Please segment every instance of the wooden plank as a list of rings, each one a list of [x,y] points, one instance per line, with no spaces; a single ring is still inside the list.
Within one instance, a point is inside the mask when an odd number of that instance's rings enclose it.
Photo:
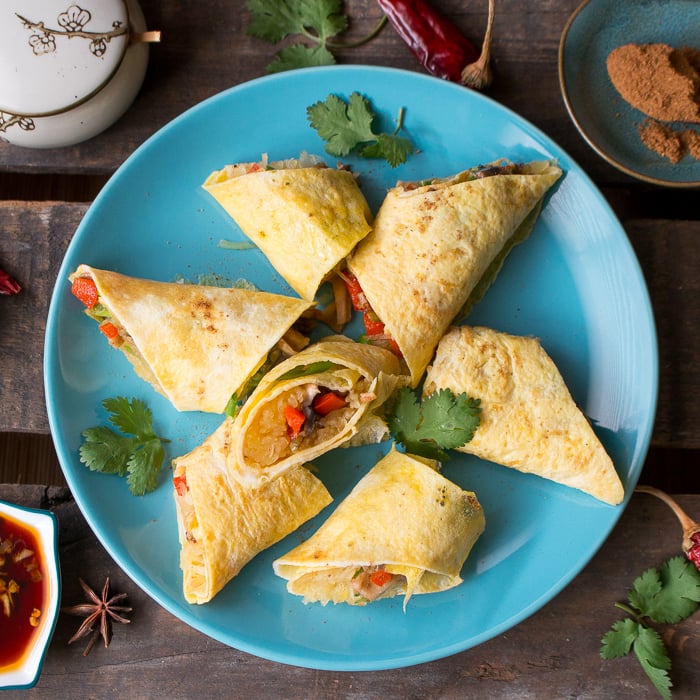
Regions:
[[[240,83],[263,76],[278,47],[246,34],[250,14],[243,4],[220,0],[193,5],[185,13],[177,0],[141,0],[149,28],[162,30],[162,43],[150,45],[150,60],[146,80],[133,105],[114,126],[86,143],[61,149],[33,150],[0,143],[0,171],[36,173],[58,172],[103,174],[113,172],[138,145],[173,118],[204,99]],[[557,63],[560,34],[580,0],[541,0],[536,7],[518,0],[500,0],[497,6],[492,51],[495,83],[483,93],[537,125],[580,163],[593,177],[606,182],[629,183],[633,180],[611,167],[586,144],[569,118],[560,92]],[[336,51],[338,63],[390,66],[417,72],[425,72],[392,27],[387,25],[377,38],[357,48]],[[459,0],[433,0],[477,47],[481,44],[487,16],[487,3],[464,3]],[[382,16],[374,0],[357,0],[344,6],[352,21],[344,39],[350,41],[368,34]],[[411,95],[405,95],[409,110]],[[470,124],[464,124],[466,135]]]
[[[69,242],[88,205],[84,204],[4,202],[0,205],[0,264],[22,284],[21,294],[1,298],[0,310],[0,356],[3,365],[0,374],[0,430],[45,433],[49,431],[43,391],[43,343],[49,304],[60,265]]]
[[[0,202],[0,261],[25,287],[19,296],[3,298],[0,308],[3,331],[0,337],[0,354],[3,364],[0,386],[3,396],[23,396],[20,402],[0,402],[0,431],[47,433],[48,426],[43,393],[43,339],[49,302],[63,254],[88,205],[81,203],[32,203]],[[657,421],[652,444],[667,447],[700,448],[700,406],[696,399],[700,385],[700,368],[694,360],[700,341],[700,316],[697,273],[700,254],[695,244],[700,236],[700,221],[630,220],[625,225],[648,283],[658,329],[660,349],[660,392]]]
[[[634,577],[680,553],[680,528],[667,506],[647,495],[635,495],[606,543],[579,575],[548,604],[515,627],[474,648],[440,660],[413,667],[367,673],[319,671],[281,665],[232,649],[188,627],[154,602],[119,569],[92,534],[66,489],[0,485],[0,499],[53,510],[59,519],[63,606],[83,602],[77,579],[82,576],[92,587],[100,587],[108,575],[114,592],[128,593],[128,604],[134,608],[129,626],[115,625],[113,641],[107,650],[98,643],[87,658],[82,656],[84,643],[66,644],[81,620],[64,614],[60,616],[39,682],[32,691],[7,691],[3,697],[59,700],[80,697],[112,697],[117,687],[121,698],[150,698],[223,697],[259,697],[262,687],[268,697],[301,698],[469,698],[496,697],[504,699],[581,697],[626,700],[656,697],[655,691],[633,655],[613,661],[601,661],[599,654],[601,636],[623,615],[613,604],[625,599]],[[672,660],[673,697],[679,700],[700,697],[700,629],[698,613],[680,624],[659,626]],[[677,498],[688,513],[700,514],[700,495],[684,495]]]
[[[700,221],[630,220],[625,223],[625,228],[635,249],[648,285],[657,328],[659,348],[659,399],[652,444],[663,446],[700,448],[700,405],[696,398],[700,391],[700,374],[697,360],[700,341],[700,248]]]

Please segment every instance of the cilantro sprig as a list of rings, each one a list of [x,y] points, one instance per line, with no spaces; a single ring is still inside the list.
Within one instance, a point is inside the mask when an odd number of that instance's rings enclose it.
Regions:
[[[248,0],[247,7],[250,13],[250,19],[247,29],[248,34],[276,45],[288,37],[300,37],[301,40],[281,48],[275,55],[275,59],[266,67],[267,73],[272,73],[301,68],[335,64],[336,60],[332,51],[357,47],[373,39],[386,24],[387,19],[383,15],[375,28],[366,36],[354,41],[345,43],[333,39],[348,29],[349,21],[343,10],[342,0]]]
[[[700,573],[686,558],[679,556],[669,560],[658,569],[653,568],[646,571],[633,582],[633,587],[628,594],[628,604],[618,602],[615,606],[628,613],[629,617],[615,622],[610,630],[602,637],[601,657],[607,660],[622,657],[633,651],[643,669],[661,696],[668,700],[671,696],[672,683],[669,674],[671,663],[662,637],[647,621],[671,624],[679,622],[693,614],[700,606]]]
[[[405,386],[398,391],[391,413],[388,417],[388,424],[396,442],[403,444],[409,453],[445,462],[449,457],[446,450],[460,447],[472,439],[480,421],[480,400],[469,397],[464,393],[456,395],[449,389],[442,389],[429,395],[419,402],[413,391]]]
[[[165,455],[164,440],[156,435],[153,429],[151,411],[143,401],[135,398],[129,399],[121,397],[105,399],[102,404],[109,414],[111,423],[124,434],[118,433],[106,426],[99,426],[87,429],[82,434],[85,440],[79,449],[80,461],[93,471],[115,474],[126,477],[130,491],[135,495],[143,495],[156,489],[158,477]]]
[[[307,117],[311,125],[326,143],[325,150],[332,155],[342,157],[355,150],[364,158],[384,158],[393,168],[403,163],[415,150],[411,140],[398,135],[403,126],[403,108],[399,113],[395,130],[391,133],[376,132],[373,125],[376,115],[369,100],[358,92],[353,92],[347,102],[337,95],[331,94],[323,101],[319,101],[307,108]]]
[[[272,73],[299,68],[334,64],[336,61],[328,46],[329,39],[345,31],[348,25],[348,19],[342,12],[342,0],[248,0],[247,7],[251,14],[251,19],[247,28],[247,34],[275,44],[290,36],[300,35],[311,42],[312,46],[302,43],[295,43],[281,49],[276,53],[274,61],[267,66],[267,72]]]

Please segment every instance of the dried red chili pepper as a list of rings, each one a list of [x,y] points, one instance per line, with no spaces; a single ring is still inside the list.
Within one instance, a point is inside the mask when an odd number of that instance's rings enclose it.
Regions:
[[[686,556],[695,566],[700,572],[700,523],[693,521],[668,494],[653,487],[647,486],[637,486],[636,491],[652,495],[660,499],[670,507],[679,521],[683,530],[682,549]]]
[[[690,546],[686,553],[688,558],[696,567],[700,572],[700,531],[690,535],[689,542]]]
[[[21,291],[21,287],[18,282],[14,279],[6,272],[0,268],[0,294],[5,295],[13,295],[17,294]]]
[[[436,77],[478,88],[490,83],[490,72],[488,68],[490,37],[490,29],[493,17],[493,2],[490,0],[489,25],[481,53],[461,32],[451,20],[425,0],[377,0],[379,5],[394,28],[427,71]],[[483,80],[474,79],[473,71],[468,81],[464,71],[477,62],[484,71]]]

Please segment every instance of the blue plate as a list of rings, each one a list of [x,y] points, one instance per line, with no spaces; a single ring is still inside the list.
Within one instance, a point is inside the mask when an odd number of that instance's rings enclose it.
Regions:
[[[561,90],[568,112],[582,136],[597,153],[615,167],[633,177],[653,184],[676,187],[700,187],[700,161],[689,156],[674,164],[646,147],[639,137],[638,128],[647,118],[642,112],[630,106],[618,93],[609,78],[606,66],[607,57],[614,48],[627,44],[665,43],[673,47],[693,46],[700,49],[700,4],[695,0],[586,0],[573,13],[562,34],[559,51],[559,75]],[[675,124],[679,127],[692,128],[688,125]]]
[[[304,605],[271,570],[271,561],[314,532],[332,508],[257,558],[208,605],[190,607],[182,596],[175,511],[167,467],[157,490],[144,497],[133,497],[121,478],[90,472],[77,459],[83,429],[107,422],[101,400],[118,395],[143,398],[153,410],[156,432],[170,439],[169,457],[179,456],[201,443],[220,423],[220,416],[179,412],[135,375],[127,359],[110,347],[70,293],[67,276],[80,263],[166,281],[182,276],[193,281],[203,274],[247,279],[267,290],[292,293],[258,250],[232,250],[220,246],[221,240],[246,240],[240,231],[200,186],[210,172],[230,162],[256,160],[266,151],[272,160],[296,156],[302,151],[323,154],[324,144],[307,122],[306,107],[332,93],[346,97],[358,90],[369,98],[379,115],[379,128],[390,131],[401,108],[405,108],[405,130],[419,150],[395,170],[382,161],[348,158],[374,210],[395,181],[446,175],[500,157],[521,160],[556,158],[566,174],[552,193],[529,241],[512,252],[499,278],[469,320],[508,332],[539,335],[616,463],[629,498],[644,462],[652,428],[657,392],[657,346],[650,302],[637,260],[621,226],[590,179],[556,144],[526,121],[479,93],[416,73],[375,67],[339,66],[276,74],[232,88],[185,112],[142,145],[114,175],[86,213],[66,253],[51,302],[45,346],[45,387],[51,429],[65,477],[89,524],[118,564],[161,605],[196,629],[238,649],[279,662],[328,670],[376,670],[416,664],[456,653],[500,634],[543,606],[584,567],[609,534],[625,506],[610,507],[575,490],[456,453],[443,473],[480,496],[488,526],[463,569],[464,584],[440,594],[414,597],[404,614],[400,598],[363,607]],[[337,451],[316,462],[337,503],[390,446],[386,444]]]

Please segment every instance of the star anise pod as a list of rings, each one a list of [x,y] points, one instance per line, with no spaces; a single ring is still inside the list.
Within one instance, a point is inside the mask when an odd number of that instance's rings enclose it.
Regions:
[[[131,621],[119,614],[133,611],[130,607],[115,604],[127,597],[126,593],[117,594],[109,598],[109,577],[107,577],[100,597],[84,582],[83,578],[79,578],[79,582],[86,596],[87,603],[63,608],[63,611],[69,614],[87,617],[77,631],[69,640],[69,644],[92,633],[90,640],[83,653],[84,657],[88,655],[100,635],[103,639],[105,648],[109,646],[112,636],[112,620],[128,625]]]

